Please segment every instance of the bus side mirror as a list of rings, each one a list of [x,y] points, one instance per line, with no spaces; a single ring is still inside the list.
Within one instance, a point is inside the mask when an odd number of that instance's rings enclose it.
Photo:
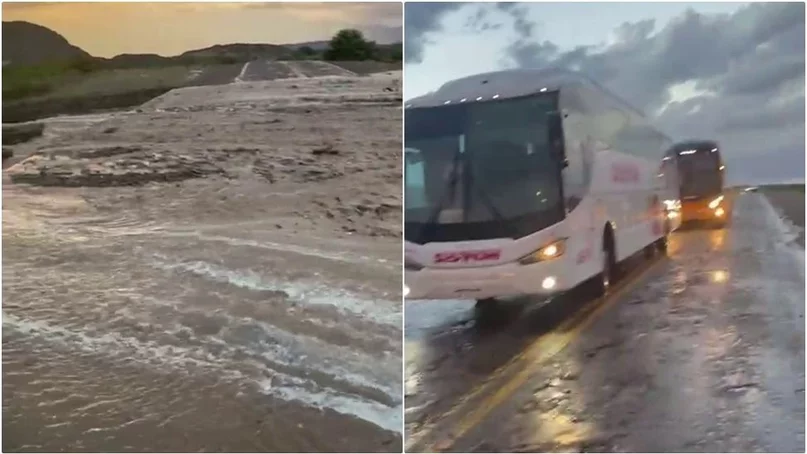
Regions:
[[[554,111],[549,113],[548,118],[549,140],[551,152],[561,166],[561,168],[565,168],[569,165],[565,153],[562,116],[561,112]]]

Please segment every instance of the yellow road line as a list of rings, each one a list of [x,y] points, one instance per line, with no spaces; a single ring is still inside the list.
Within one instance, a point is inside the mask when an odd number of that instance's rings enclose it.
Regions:
[[[657,259],[654,263],[627,277],[603,302],[590,304],[573,317],[563,322],[551,331],[539,337],[520,354],[499,368],[483,383],[458,401],[456,405],[438,420],[443,420],[459,412],[467,403],[486,391],[520,360],[530,358],[528,362],[496,391],[472,409],[464,412],[465,416],[461,417],[450,436],[424,447],[421,452],[434,452],[447,450],[460,438],[480,423],[497,407],[510,397],[516,390],[520,389],[540,365],[561,351],[608,308],[628,292],[636,288],[643,278],[664,261]],[[422,440],[430,434],[431,430],[427,429],[417,438]]]

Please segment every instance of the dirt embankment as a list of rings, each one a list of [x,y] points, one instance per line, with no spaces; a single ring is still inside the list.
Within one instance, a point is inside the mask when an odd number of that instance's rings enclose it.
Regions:
[[[55,115],[65,115],[82,114],[119,109],[136,106],[163,94],[176,87],[163,87],[147,88],[117,93],[90,93],[81,96],[63,97],[42,97],[13,101],[3,105],[3,120],[8,123],[28,122]]]
[[[206,214],[184,204],[173,207],[178,217],[191,220],[200,216],[226,216],[229,211],[243,211],[251,206],[255,217],[276,216],[281,229],[286,219],[296,229],[320,228],[373,236],[399,236],[401,232],[400,157],[401,131],[400,76],[381,75],[370,77],[294,79],[213,87],[198,87],[175,90],[143,105],[136,111],[39,144],[31,156],[7,170],[12,182],[46,186],[87,187],[138,186],[137,194],[117,191],[113,200],[141,209],[149,217],[149,206],[172,199],[174,192],[194,193],[191,198],[208,207]],[[95,191],[87,195],[98,207],[111,206],[112,193]]]
[[[2,130],[2,145],[15,145],[21,143],[27,142],[42,135],[44,130],[44,123],[25,123],[27,124],[7,125],[3,125]]]
[[[57,115],[73,115],[107,111],[134,107],[166,93],[173,89],[194,86],[218,85],[231,83],[243,67],[243,63],[204,66],[206,67],[184,67],[125,69],[93,73],[77,80],[70,80],[68,85],[60,88],[49,94],[8,101],[3,103],[3,121],[7,123],[27,122]],[[355,62],[328,62],[359,75],[369,75],[377,73],[401,70],[401,62],[359,61]],[[292,63],[305,64],[305,61],[289,61]]]

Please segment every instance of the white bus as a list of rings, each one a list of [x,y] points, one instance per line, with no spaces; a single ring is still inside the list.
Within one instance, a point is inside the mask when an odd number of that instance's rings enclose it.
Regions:
[[[587,283],[598,297],[607,293],[620,261],[638,252],[666,251],[667,236],[671,232],[679,201],[676,178],[664,174],[673,163],[662,160],[673,143],[640,113],[587,78],[569,71],[520,69],[475,75],[448,82],[434,92],[405,102],[405,298],[410,299],[474,299],[482,305],[501,297],[524,295],[552,295]]]

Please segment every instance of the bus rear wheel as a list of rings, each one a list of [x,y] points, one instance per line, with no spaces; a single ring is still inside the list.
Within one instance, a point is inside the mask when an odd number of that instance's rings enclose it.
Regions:
[[[595,298],[600,298],[608,295],[615,277],[616,265],[616,259],[613,247],[611,244],[606,242],[604,245],[602,257],[602,270],[598,275],[594,277],[590,283],[590,288],[591,296]]]
[[[670,232],[669,222],[664,222],[664,234],[661,238],[656,241],[656,247],[659,252],[663,255],[667,253],[669,240]]]

